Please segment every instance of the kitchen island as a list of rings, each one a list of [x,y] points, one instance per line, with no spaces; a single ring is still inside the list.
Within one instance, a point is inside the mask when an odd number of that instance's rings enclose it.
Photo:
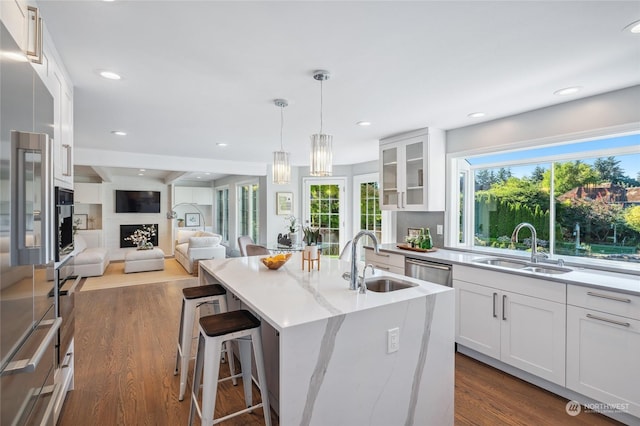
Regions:
[[[266,363],[272,407],[279,415],[280,425],[401,425],[453,424],[454,402],[454,289],[387,273],[382,274],[418,284],[414,287],[386,293],[367,291],[365,295],[351,290],[341,274],[349,270],[349,263],[323,257],[321,270],[302,271],[299,258],[295,257],[277,271],[268,270],[257,257],[200,261],[200,284],[218,282],[237,298],[242,307],[250,310],[262,319]],[[389,348],[394,342],[393,332],[397,330],[397,351]]]

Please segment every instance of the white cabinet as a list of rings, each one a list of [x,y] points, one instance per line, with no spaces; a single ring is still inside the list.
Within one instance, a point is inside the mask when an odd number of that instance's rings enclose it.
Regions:
[[[402,255],[385,252],[375,253],[373,249],[365,247],[365,264],[372,264],[376,269],[401,275],[405,275],[405,257]]]
[[[624,404],[630,414],[640,417],[640,340],[640,297],[636,296],[590,288],[570,285],[568,289],[567,326],[567,387],[588,397],[610,404]]]
[[[72,96],[62,73],[52,61],[49,61],[49,66],[53,69],[50,89],[54,98],[54,177],[57,186],[73,187],[73,127]]]
[[[23,51],[26,51],[27,43],[27,32],[28,28],[27,21],[27,3],[23,0],[2,0],[0,3],[0,18],[11,35]]]
[[[174,206],[181,203],[205,205],[213,205],[213,189],[209,187],[181,187],[175,186]]]
[[[74,204],[102,204],[102,183],[75,183],[74,190]]]
[[[426,211],[443,211],[445,203],[445,139],[443,130],[429,128],[416,131],[380,140],[380,150],[379,155],[381,179],[380,200],[381,210]]]
[[[565,284],[456,265],[453,270],[454,274],[453,284],[456,294],[456,342],[491,357],[547,380],[565,386],[565,331],[566,325]]]

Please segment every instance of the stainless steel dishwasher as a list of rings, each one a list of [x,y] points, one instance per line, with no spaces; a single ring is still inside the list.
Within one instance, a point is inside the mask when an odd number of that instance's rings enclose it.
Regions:
[[[452,286],[452,266],[447,264],[438,263],[421,259],[409,258],[405,258],[405,275],[414,278],[450,287]]]

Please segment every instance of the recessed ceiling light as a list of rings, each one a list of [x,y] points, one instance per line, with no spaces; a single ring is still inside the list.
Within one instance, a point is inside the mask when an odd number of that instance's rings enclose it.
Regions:
[[[476,112],[468,114],[468,117],[473,118],[478,118],[483,117],[487,114],[483,112]]]
[[[633,22],[625,27],[624,30],[627,30],[634,34],[640,34],[640,20]]]
[[[221,147],[225,147],[229,144],[222,142],[218,143],[216,143],[217,146]]]
[[[144,176],[144,173],[138,173],[138,176]]]
[[[208,172],[205,172],[205,175],[209,175],[212,173]]]
[[[583,88],[579,86],[571,86],[573,87],[569,87],[561,89],[560,89],[554,92],[555,95],[561,96],[565,96],[577,93],[578,92]]]
[[[102,77],[107,79],[114,80],[120,80],[121,78],[122,77],[118,74],[114,72],[110,71],[101,71],[100,74]]]
[[[138,170],[141,172],[145,172],[146,170],[147,169],[142,169],[142,168]]]
[[[115,130],[110,132],[113,134],[119,136],[126,136],[127,134],[126,132],[122,131],[117,131]]]
[[[367,121],[360,121],[356,123],[357,125],[362,126],[364,127],[372,125],[371,124],[371,122]]]
[[[197,179],[201,179],[201,176],[197,176]]]

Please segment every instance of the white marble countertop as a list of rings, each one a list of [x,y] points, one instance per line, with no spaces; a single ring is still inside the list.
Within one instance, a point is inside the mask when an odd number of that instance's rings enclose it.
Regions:
[[[499,271],[564,283],[579,285],[633,294],[640,295],[640,275],[611,272],[572,266],[568,265],[573,271],[562,274],[547,274],[474,263],[474,259],[493,257],[512,257],[486,253],[480,253],[443,249],[439,248],[434,252],[423,253],[399,249],[395,243],[379,245],[380,250],[399,254],[407,257],[416,258],[450,264],[457,264]],[[520,259],[529,261],[528,256]]]
[[[376,271],[376,276],[389,276],[416,284],[418,286],[387,293],[378,293],[369,290],[364,294],[349,289],[349,282],[342,278],[342,274],[349,270],[350,263],[326,257],[321,258],[320,271],[316,270],[309,272],[301,270],[301,258],[295,255],[283,266],[277,270],[268,270],[260,260],[261,256],[221,259],[202,260],[199,264],[207,272],[227,287],[252,309],[278,331],[282,331],[287,328],[339,315],[361,311],[442,292],[453,291],[451,288],[386,272]],[[369,268],[367,278],[371,273]]]

